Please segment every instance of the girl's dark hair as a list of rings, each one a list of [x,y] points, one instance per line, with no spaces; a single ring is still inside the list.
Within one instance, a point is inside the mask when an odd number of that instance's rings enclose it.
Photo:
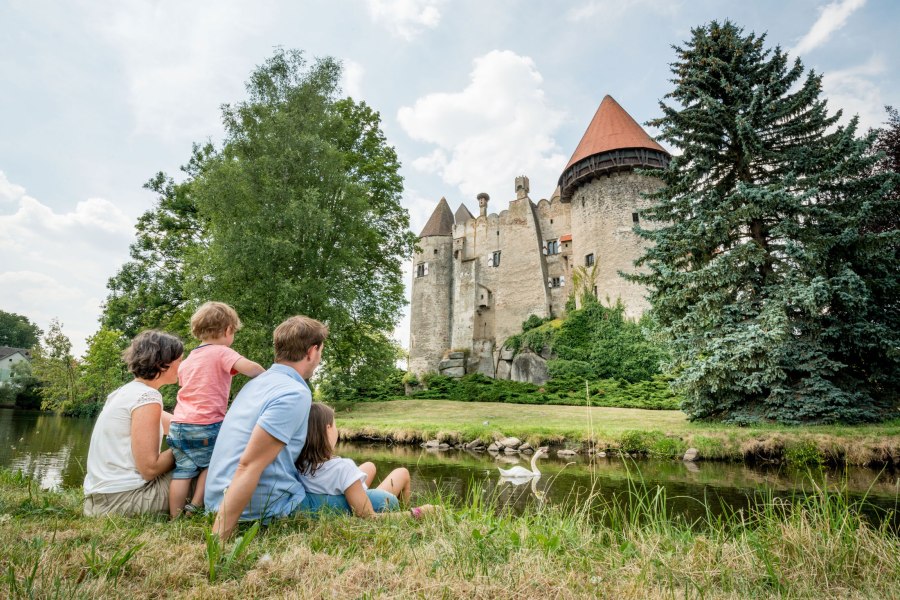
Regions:
[[[184,345],[178,337],[158,330],[149,330],[140,333],[133,339],[130,345],[123,353],[123,359],[129,370],[135,377],[147,380],[153,380],[169,369],[170,364],[183,355]]]
[[[295,464],[299,471],[304,474],[313,475],[319,466],[332,457],[332,451],[327,436],[327,426],[334,424],[335,413],[331,407],[321,403],[312,403],[309,414],[306,443]]]

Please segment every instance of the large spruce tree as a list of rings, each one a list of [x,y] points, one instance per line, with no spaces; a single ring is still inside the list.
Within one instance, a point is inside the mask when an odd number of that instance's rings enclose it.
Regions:
[[[740,423],[771,419],[786,423],[859,422],[883,419],[894,408],[899,371],[897,230],[875,231],[865,225],[883,210],[898,179],[896,172],[873,169],[878,156],[871,151],[874,135],[858,137],[856,118],[839,127],[840,111],[829,115],[818,76],[778,48],[766,48],[765,36],[747,35],[733,23],[713,23],[694,29],[672,65],[674,88],[660,104],[664,116],[650,123],[661,129],[661,138],[679,150],[667,169],[658,173],[665,185],[651,197],[654,205],[644,215],[655,224],[638,232],[654,244],[638,262],[646,272],[633,278],[648,286],[654,314],[671,341],[678,384],[685,396],[684,410],[694,419],[721,419]]]

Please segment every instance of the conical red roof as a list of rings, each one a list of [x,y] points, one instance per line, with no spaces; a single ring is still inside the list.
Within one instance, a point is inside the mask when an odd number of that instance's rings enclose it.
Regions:
[[[610,96],[606,95],[603,99],[587,129],[564,171],[581,160],[593,155],[620,149],[633,148],[644,148],[654,150],[668,154],[659,144],[654,141],[632,117]]]

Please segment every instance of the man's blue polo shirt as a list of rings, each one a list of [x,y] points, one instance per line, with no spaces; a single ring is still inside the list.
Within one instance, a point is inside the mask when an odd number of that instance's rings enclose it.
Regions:
[[[293,368],[275,363],[267,371],[248,382],[238,394],[225,416],[211,458],[205,489],[205,503],[208,510],[218,511],[226,488],[230,485],[240,458],[247,446],[254,427],[258,425],[285,445],[274,461],[263,470],[259,483],[250,501],[241,516],[241,520],[267,519],[289,515],[299,507],[306,495],[294,464],[306,441],[308,420],[312,397],[306,382]]]

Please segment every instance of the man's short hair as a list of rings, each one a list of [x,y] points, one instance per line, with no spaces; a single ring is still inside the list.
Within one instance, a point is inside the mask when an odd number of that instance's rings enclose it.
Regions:
[[[169,368],[170,364],[182,356],[184,348],[182,341],[176,336],[157,330],[148,330],[138,334],[124,352],[122,357],[130,372],[136,377],[147,380],[154,380]]]
[[[191,332],[194,337],[201,340],[221,337],[230,326],[235,332],[241,328],[241,322],[236,311],[229,305],[221,302],[211,301],[203,304],[193,315],[190,322]]]
[[[325,324],[306,316],[299,315],[288,318],[276,328],[273,335],[274,341],[275,361],[296,362],[304,358],[311,347],[318,346],[324,342],[328,335],[328,328]]]

